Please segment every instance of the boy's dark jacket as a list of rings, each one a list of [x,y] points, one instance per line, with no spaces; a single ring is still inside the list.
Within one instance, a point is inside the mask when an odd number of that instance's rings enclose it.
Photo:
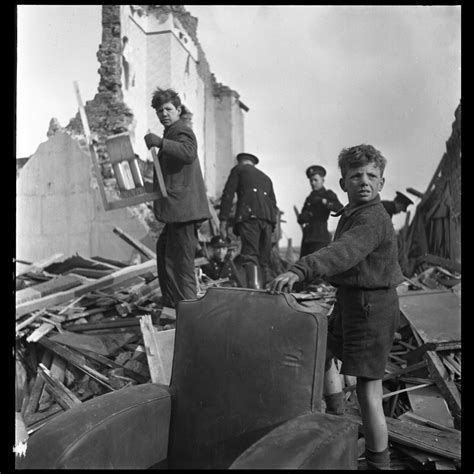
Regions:
[[[181,119],[164,129],[163,142],[158,155],[168,196],[154,201],[154,212],[157,220],[167,223],[174,223],[194,221],[202,221],[210,218],[209,205],[197,152],[197,141],[194,133]],[[154,172],[154,190],[159,191],[156,172]]]
[[[374,200],[356,207],[347,206],[337,213],[341,215],[333,240],[328,246],[302,258],[288,269],[300,276],[300,280],[310,280],[317,276],[326,277],[329,283],[337,287],[341,286],[367,289],[390,288],[395,287],[404,280],[398,261],[398,251],[396,237],[391,219],[381,203],[379,195]]]

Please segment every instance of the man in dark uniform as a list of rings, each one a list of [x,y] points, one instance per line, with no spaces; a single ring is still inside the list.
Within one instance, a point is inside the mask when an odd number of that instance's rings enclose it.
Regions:
[[[221,235],[227,237],[227,222],[229,218],[235,193],[237,196],[237,201],[235,219],[233,230],[241,239],[241,259],[247,276],[247,287],[259,289],[272,279],[270,264],[272,244],[272,232],[275,227],[277,219],[277,211],[276,200],[271,179],[264,173],[254,166],[260,162],[255,155],[248,153],[239,153],[236,158],[238,163],[231,171],[224,188],[221,200],[219,216]],[[259,264],[261,269],[262,283],[260,283],[258,269]]]
[[[164,128],[163,138],[150,132],[144,137],[148,149],[155,147],[159,148],[158,158],[161,168],[168,196],[159,198],[154,201],[154,213],[157,220],[166,223],[158,239],[156,250],[159,282],[163,297],[163,306],[175,307],[179,301],[186,299],[195,299],[197,295],[194,260],[198,243],[197,228],[204,221],[210,218],[209,206],[202,174],[197,153],[197,141],[192,129],[187,126],[181,118],[184,108],[177,93],[171,89],[163,90],[158,88],[153,95],[151,104]],[[158,182],[156,172],[154,172],[154,190],[158,191]]]
[[[307,197],[301,212],[298,217],[298,223],[302,226],[303,234],[300,253],[300,258],[324,247],[329,244],[331,240],[331,236],[328,230],[328,219],[331,211],[336,212],[344,207],[343,206],[334,192],[324,187],[324,179],[326,175],[326,170],[321,166],[315,165],[309,167],[306,171],[312,190],[311,194]]]
[[[415,203],[411,200],[405,195],[397,190],[396,195],[393,201],[385,200],[380,201],[384,207],[391,217],[396,214],[402,212],[406,212],[409,205]]]
[[[203,273],[213,280],[217,280],[227,278],[230,280],[221,284],[221,286],[228,287],[235,287],[239,286],[237,271],[228,252],[230,241],[228,238],[223,238],[220,236],[215,236],[210,240],[210,245],[212,249],[212,255],[210,256],[209,263],[201,267]]]

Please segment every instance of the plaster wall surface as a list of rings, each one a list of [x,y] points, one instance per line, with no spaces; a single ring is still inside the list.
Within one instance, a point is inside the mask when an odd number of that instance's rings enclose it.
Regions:
[[[132,142],[136,153],[143,159],[151,159],[150,154],[144,145],[143,136],[150,130],[161,135],[163,129],[150,105],[152,95],[156,87],[173,88],[180,94],[183,102],[192,114],[192,127],[198,141],[198,155],[208,194],[212,197],[218,197],[222,191],[223,182],[232,165],[232,159],[222,162],[222,157],[227,155],[226,149],[229,145],[220,145],[226,140],[232,140],[243,134],[243,113],[238,106],[234,114],[222,113],[216,115],[216,108],[221,107],[222,98],[214,94],[215,79],[203,64],[203,56],[198,64],[200,46],[190,36],[178,17],[172,13],[152,14],[129,5],[122,5],[120,9],[121,27],[121,36],[128,39],[122,59],[128,62],[129,73],[135,81],[130,77],[126,80],[122,70],[122,88],[124,102],[133,110],[134,118]],[[227,129],[237,124],[241,129],[231,132]],[[240,120],[235,120],[235,114],[241,114]],[[227,107],[231,107],[231,103],[224,99]],[[218,135],[225,137],[215,141]]]
[[[217,198],[220,190],[217,189],[216,172],[216,165],[219,158],[217,154],[216,139],[217,134],[216,129],[215,102],[215,98],[213,94],[212,85],[207,81],[204,90],[204,120],[203,124],[206,140],[204,153],[201,160],[201,165],[202,167],[208,194],[213,198]]]
[[[65,259],[77,253],[84,257],[100,256],[126,262],[130,261],[135,252],[132,248],[113,233],[113,228],[118,227],[138,239],[144,238],[148,232],[148,228],[127,208],[104,212],[96,181],[91,172],[92,167],[89,154],[82,150],[77,141],[64,132],[59,132],[42,144],[21,170],[17,183],[16,210],[17,221],[16,238],[16,256],[20,259],[34,262],[61,252]]]
[[[232,133],[231,129],[228,125],[232,122],[231,105],[231,95],[222,95],[216,99],[216,108],[215,112],[216,120],[216,151],[218,159],[216,161],[216,191],[219,198],[222,194],[222,191],[231,168],[236,165],[235,157],[232,142]]]
[[[122,56],[122,61],[127,61],[129,69],[128,74],[129,74],[128,81],[125,81],[125,73],[122,67],[122,88],[124,101],[134,113],[134,128],[130,130],[133,148],[142,160],[150,159],[149,153],[145,145],[143,137],[147,132],[149,111],[151,100],[151,94],[148,94],[147,85],[147,37],[145,33],[137,23],[132,19],[129,5],[121,6],[121,23],[122,27],[121,36],[129,39],[124,49]]]

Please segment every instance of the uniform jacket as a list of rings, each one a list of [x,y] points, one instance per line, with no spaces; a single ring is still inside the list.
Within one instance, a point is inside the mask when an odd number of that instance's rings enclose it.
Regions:
[[[303,230],[303,242],[330,242],[331,236],[328,230],[327,222],[331,211],[338,212],[343,206],[334,192],[323,188],[317,191],[312,191],[310,195],[306,198],[304,205],[298,219],[299,225],[304,225]],[[321,203],[324,197],[328,202],[325,204]]]
[[[392,201],[382,200],[381,202],[384,207],[391,217],[395,214],[396,208],[395,203]]]
[[[371,201],[355,207],[349,206],[344,207],[338,214],[342,214],[335,233],[333,242],[316,252],[302,258],[288,269],[303,279],[312,279],[317,276],[324,277],[333,285],[366,289],[394,288],[404,280],[398,261],[398,250],[395,232],[390,217],[381,203],[379,195]]]
[[[223,190],[221,201],[219,218],[224,221],[229,219],[235,193],[237,193],[237,202],[235,218],[235,224],[255,218],[268,221],[275,226],[277,219],[277,213],[276,200],[271,179],[264,173],[254,166],[246,164],[238,163],[231,171]]]
[[[193,131],[180,120],[164,129],[162,145],[158,154],[158,159],[160,163],[168,196],[154,200],[154,212],[157,220],[167,223],[174,223],[194,221],[202,221],[210,218],[209,204],[197,153],[197,142]],[[156,172],[154,172],[154,192],[159,190]]]
[[[238,279],[234,270],[234,267],[230,261],[226,259],[222,263],[214,259],[211,259],[209,263],[201,267],[203,272],[211,279],[216,280],[226,278],[230,279],[228,283],[225,283],[221,286],[237,286],[237,279]]]

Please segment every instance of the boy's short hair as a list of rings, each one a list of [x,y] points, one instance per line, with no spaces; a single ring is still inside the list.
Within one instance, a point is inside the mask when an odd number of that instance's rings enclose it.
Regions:
[[[151,106],[156,110],[165,103],[170,102],[177,108],[178,106],[182,106],[181,100],[178,94],[172,89],[165,89],[157,88],[154,92],[152,96]]]
[[[343,179],[348,169],[361,166],[364,166],[369,163],[374,163],[380,170],[382,177],[386,164],[386,158],[376,149],[371,145],[361,144],[361,145],[345,148],[340,153],[338,159],[338,163]]]

